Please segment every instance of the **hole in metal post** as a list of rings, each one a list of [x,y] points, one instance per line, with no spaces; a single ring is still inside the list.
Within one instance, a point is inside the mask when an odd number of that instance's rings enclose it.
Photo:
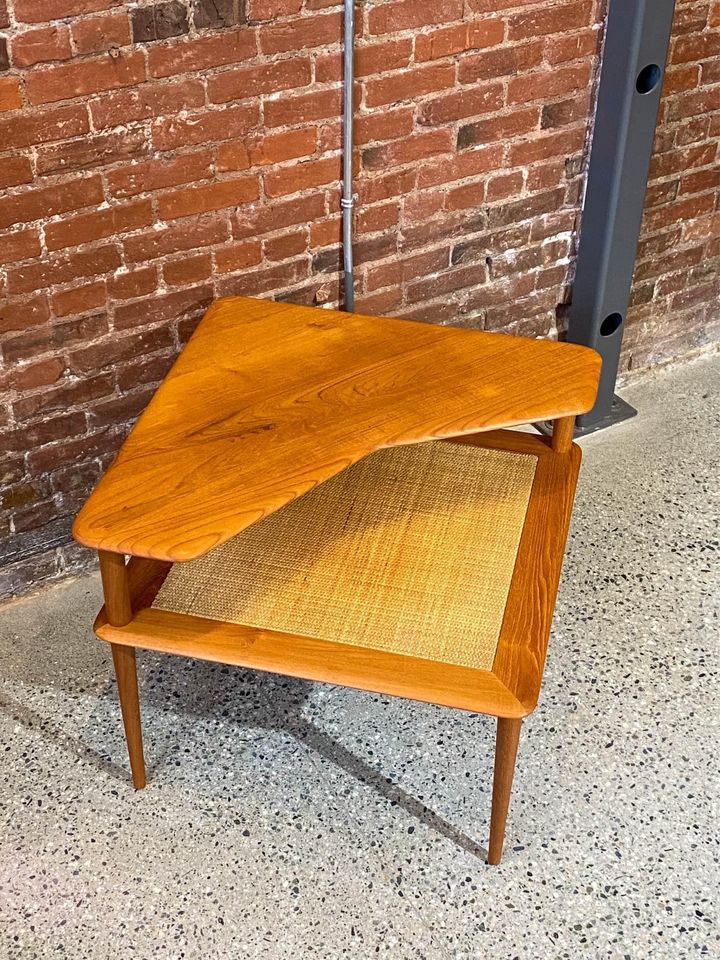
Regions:
[[[608,315],[602,322],[600,329],[601,336],[608,337],[617,331],[623,322],[623,316],[619,313],[615,312]]]
[[[643,95],[651,93],[659,84],[662,74],[662,70],[660,66],[653,63],[645,66],[638,75],[636,81],[636,90]]]

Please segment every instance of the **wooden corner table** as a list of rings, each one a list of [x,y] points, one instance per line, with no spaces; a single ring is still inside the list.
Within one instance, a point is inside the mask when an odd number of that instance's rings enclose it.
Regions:
[[[489,863],[500,861],[521,723],[537,703],[580,460],[572,440],[574,417],[593,407],[601,358],[580,346],[242,298],[221,299],[209,310],[74,523],[77,541],[98,550],[105,601],[94,625],[97,636],[111,644],[134,785],[145,786],[135,651],[138,647],[237,665],[486,713],[498,717]],[[506,427],[554,420],[552,440]]]

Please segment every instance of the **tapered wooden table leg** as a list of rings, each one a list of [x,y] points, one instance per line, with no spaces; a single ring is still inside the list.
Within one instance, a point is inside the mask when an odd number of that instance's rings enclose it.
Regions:
[[[572,447],[574,432],[575,420],[575,416],[561,417],[554,421],[553,425],[552,440],[552,447],[555,452],[564,454],[569,452]]]
[[[134,786],[138,789],[144,787],[146,782],[141,728],[135,647],[110,643],[116,675],[119,696]],[[105,609],[109,622],[115,626],[125,626],[132,618],[132,610],[127,572],[124,555],[100,550],[99,555],[100,566],[105,602]]]
[[[146,782],[141,726],[137,677],[135,648],[111,643],[112,654],[115,668],[120,702],[134,786],[138,789],[143,788]]]
[[[502,855],[506,824],[519,740],[522,723],[522,719],[498,718],[497,731],[490,834],[488,864],[499,865]]]

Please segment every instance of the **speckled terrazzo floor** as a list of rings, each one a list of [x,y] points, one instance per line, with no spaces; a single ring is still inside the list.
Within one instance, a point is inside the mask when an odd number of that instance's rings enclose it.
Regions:
[[[0,958],[162,958],[168,960],[348,958],[542,960],[595,958],[658,960],[720,956],[718,834],[720,829],[718,575],[720,357],[656,376],[623,392],[641,411],[637,419],[584,441],[585,463],[540,707],[524,727],[504,864],[490,869],[483,860],[488,829],[493,723],[480,716],[158,655],[142,655],[141,682],[150,784],[139,794],[131,790],[109,655],[88,629],[101,597],[96,576],[70,582],[0,610]]]

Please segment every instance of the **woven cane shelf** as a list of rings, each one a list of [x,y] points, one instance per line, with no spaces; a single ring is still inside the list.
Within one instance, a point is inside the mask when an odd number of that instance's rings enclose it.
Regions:
[[[386,449],[371,455],[197,560],[174,565],[153,604],[153,608],[479,669],[492,669],[538,458],[525,454],[437,442]]]

